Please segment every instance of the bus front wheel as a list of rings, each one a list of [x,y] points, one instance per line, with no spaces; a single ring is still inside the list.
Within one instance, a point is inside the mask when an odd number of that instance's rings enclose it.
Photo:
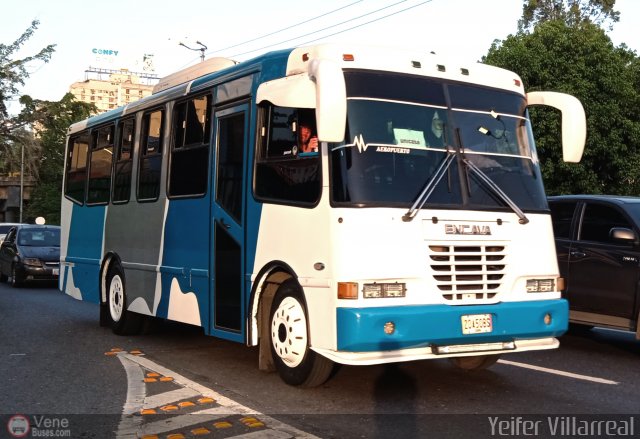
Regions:
[[[108,311],[108,317],[111,322],[112,331],[116,334],[121,335],[133,335],[140,332],[143,317],[126,309],[126,296],[124,276],[122,270],[118,264],[114,264],[109,269],[107,277],[107,300],[106,307]]]
[[[450,361],[457,367],[464,370],[482,370],[487,368],[496,363],[500,357],[500,355],[481,355],[477,356],[461,357],[456,357],[450,358]]]
[[[272,355],[276,368],[282,380],[289,385],[304,387],[313,387],[321,385],[330,378],[335,363],[309,349],[308,321],[306,309],[302,295],[295,283],[291,281],[282,285],[276,294],[270,311],[270,331],[269,335]]]

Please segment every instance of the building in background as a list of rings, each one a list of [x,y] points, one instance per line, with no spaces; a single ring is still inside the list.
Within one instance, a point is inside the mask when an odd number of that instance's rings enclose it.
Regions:
[[[85,79],[72,84],[68,89],[78,101],[95,104],[99,114],[130,103],[152,94],[152,90],[159,79],[155,73],[154,58],[153,54],[144,54],[140,62],[129,62],[119,59],[121,55],[118,50],[104,49],[92,49],[93,63],[101,67],[90,67],[85,70]],[[38,182],[33,176],[26,172],[22,179],[19,172],[0,173],[0,223],[7,222],[18,222],[21,216],[21,211],[30,200],[32,191]],[[117,63],[121,65],[139,66],[144,72],[135,72],[125,68],[115,69],[107,68]],[[37,124],[34,128],[36,135],[40,128]],[[22,221],[29,221],[24,216]]]
[[[73,83],[69,90],[75,97],[79,101],[94,104],[100,113],[102,113],[141,99],[152,94],[153,87],[158,78],[156,74],[132,72],[127,69],[116,70],[91,67],[85,71],[85,80]]]

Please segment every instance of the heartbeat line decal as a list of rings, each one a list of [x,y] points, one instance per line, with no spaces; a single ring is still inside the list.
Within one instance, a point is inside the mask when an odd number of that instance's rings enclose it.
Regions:
[[[380,144],[369,144],[364,141],[362,134],[355,136],[352,144],[344,146],[353,147],[357,147],[359,153],[366,152],[369,146],[376,146],[375,152],[396,153],[407,154],[411,153],[409,148],[396,147],[396,146]]]

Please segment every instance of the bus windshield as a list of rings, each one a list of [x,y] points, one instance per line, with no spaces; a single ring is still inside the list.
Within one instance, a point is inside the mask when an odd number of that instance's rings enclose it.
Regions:
[[[508,210],[505,200],[480,179],[477,172],[470,172],[470,162],[522,210],[546,210],[546,201],[525,101],[523,96],[505,91],[393,74],[345,72],[348,100],[346,143],[331,145],[332,202],[339,205],[410,207],[428,184],[435,185],[423,207],[486,210]],[[446,158],[454,153],[459,159],[447,164],[445,173],[436,178],[436,172]]]

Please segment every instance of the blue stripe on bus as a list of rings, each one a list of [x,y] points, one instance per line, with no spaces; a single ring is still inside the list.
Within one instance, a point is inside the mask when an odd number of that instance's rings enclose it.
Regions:
[[[361,352],[379,351],[425,347],[431,345],[447,345],[496,342],[561,336],[566,330],[568,325],[568,302],[563,299],[521,302],[506,302],[497,304],[465,306],[437,305],[403,306],[368,308],[337,308],[337,347],[338,351]],[[492,314],[493,331],[489,334],[462,335],[461,315]],[[394,322],[396,331],[392,335],[385,334],[384,327],[386,322]],[[548,312],[552,317],[552,323],[547,325],[542,321]]]
[[[93,206],[89,208],[79,206],[74,204],[72,208],[71,224],[69,228],[68,255],[73,255],[74,266],[69,275],[73,275],[74,286],[81,290],[83,300],[99,303],[99,275],[103,238],[104,220],[107,206]]]
[[[195,294],[198,303],[201,325],[205,327],[209,324],[209,277],[203,277],[202,273],[209,271],[211,241],[209,228],[210,220],[210,198],[206,197],[170,201],[164,226],[164,238],[162,267],[177,267],[182,269],[181,273],[169,270],[162,270],[162,295],[156,315],[163,317],[167,317],[170,295],[171,281],[177,280],[181,291]]]

